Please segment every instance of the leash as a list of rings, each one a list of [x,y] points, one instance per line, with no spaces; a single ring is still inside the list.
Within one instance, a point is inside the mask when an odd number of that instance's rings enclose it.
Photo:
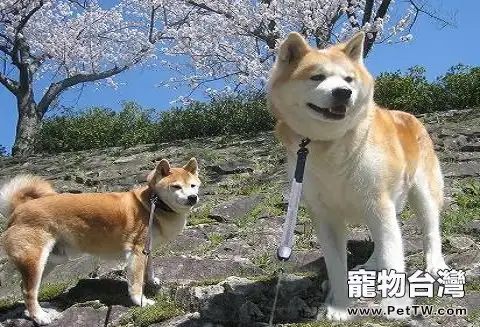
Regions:
[[[284,224],[284,227],[280,244],[277,250],[277,257],[281,263],[281,267],[277,270],[278,277],[273,305],[269,321],[269,327],[273,326],[273,322],[282,278],[284,273],[284,264],[291,256],[293,245],[294,233],[302,189],[303,180],[306,161],[309,151],[306,147],[311,141],[309,138],[304,138],[299,145],[299,149],[297,152],[297,160],[295,170],[294,179],[292,183],[290,192],[287,212]]]
[[[299,149],[297,152],[297,160],[295,170],[294,179],[292,183],[290,192],[287,212],[284,224],[284,228],[280,245],[277,250],[277,256],[280,261],[287,261],[291,256],[293,245],[294,231],[296,224],[298,209],[301,196],[304,173],[306,161],[309,151],[306,147],[310,142],[310,139],[304,138],[299,145]]]
[[[150,197],[150,205],[151,203],[149,219],[147,236],[143,253],[145,256],[145,269],[148,269],[148,261],[151,250],[152,245],[153,233],[153,222],[155,215],[155,211],[157,204],[161,201],[159,197],[154,192]],[[141,307],[143,307],[143,288],[142,286],[141,299]]]

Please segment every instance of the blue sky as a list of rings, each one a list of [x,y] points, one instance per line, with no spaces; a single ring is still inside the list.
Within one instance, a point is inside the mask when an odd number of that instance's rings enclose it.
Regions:
[[[456,10],[455,20],[457,27],[449,27],[442,29],[426,17],[422,17],[417,23],[413,30],[414,40],[407,44],[381,45],[375,47],[366,60],[366,65],[375,76],[382,72],[399,70],[403,71],[414,65],[420,65],[426,67],[428,77],[432,79],[446,72],[448,68],[458,63],[480,66],[480,53],[479,30],[477,18],[480,11],[480,0],[458,0],[456,1],[444,1],[445,8]],[[79,109],[96,105],[119,109],[123,100],[134,100],[144,107],[166,110],[170,107],[170,102],[183,93],[154,85],[169,78],[169,72],[160,68],[153,69],[149,67],[136,69],[122,74],[116,80],[122,84],[118,89],[86,87],[81,94],[77,91],[67,91],[61,100],[63,105]],[[15,98],[4,88],[0,85],[0,145],[5,145],[9,151],[14,140],[17,115]]]

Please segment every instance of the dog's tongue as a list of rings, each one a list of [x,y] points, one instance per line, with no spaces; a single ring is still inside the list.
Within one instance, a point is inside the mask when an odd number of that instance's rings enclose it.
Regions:
[[[330,112],[337,114],[345,114],[346,112],[346,106],[340,105],[342,106],[336,106],[329,109]]]

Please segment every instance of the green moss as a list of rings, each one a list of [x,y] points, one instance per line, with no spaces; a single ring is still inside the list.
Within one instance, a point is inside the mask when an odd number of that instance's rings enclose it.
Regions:
[[[39,292],[39,301],[48,301],[58,297],[60,295],[66,290],[69,286],[74,284],[74,281],[66,281],[68,282],[48,283],[41,285]]]
[[[190,217],[188,220],[187,225],[192,226],[196,226],[202,224],[212,224],[217,222],[209,217],[212,208],[212,204],[206,204],[200,208],[190,215]]]
[[[442,218],[442,230],[444,235],[448,235],[457,232],[461,232],[463,227],[467,223],[480,217],[480,182],[473,179],[458,183],[456,186],[460,190],[452,194],[459,209],[454,210],[449,210],[445,212]]]
[[[259,219],[260,215],[265,216],[279,216],[283,214],[283,210],[282,206],[281,195],[277,192],[270,192],[265,198],[265,199],[246,215],[236,220],[236,225],[241,228],[247,227],[253,225]]]
[[[120,323],[123,325],[133,322],[135,326],[141,327],[146,326],[169,319],[170,318],[184,314],[184,311],[179,304],[174,301],[169,297],[165,295],[160,295],[155,298],[156,302],[155,304],[150,306],[144,307],[136,307],[132,308],[126,313],[122,317]]]
[[[401,220],[407,220],[411,219],[414,215],[410,207],[407,205],[401,213],[400,216]]]
[[[193,286],[205,286],[216,285],[226,279],[224,278],[209,278],[207,279],[201,280],[192,282],[190,285]]]
[[[480,293],[480,277],[476,277],[478,278],[475,278],[471,281],[467,281],[464,286],[465,291],[479,291]]]
[[[0,311],[6,311],[11,309],[15,305],[17,301],[13,298],[8,298],[4,299],[0,299]]]
[[[401,327],[406,325],[401,322],[388,321],[377,318],[364,318],[366,319],[361,319],[353,321],[345,322],[341,323],[328,321],[322,321],[310,322],[291,324],[281,325],[284,327],[364,327],[368,323],[380,323],[382,327]]]
[[[475,308],[469,312],[467,317],[467,321],[476,325],[477,324],[479,324],[480,326],[480,308]]]

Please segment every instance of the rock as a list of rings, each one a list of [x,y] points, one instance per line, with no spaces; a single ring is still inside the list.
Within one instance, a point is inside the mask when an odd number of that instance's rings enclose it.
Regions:
[[[241,321],[243,325],[244,324],[251,322],[260,321],[264,320],[265,316],[259,308],[258,306],[253,303],[249,301],[246,301],[239,309],[239,321]]]
[[[313,318],[317,316],[318,310],[317,308],[313,308],[309,307],[305,301],[300,297],[296,296],[292,298],[288,304],[287,308],[289,316],[293,318],[295,321],[298,320],[302,320],[306,318]]]
[[[206,169],[220,175],[225,175],[252,172],[254,171],[253,164],[252,162],[245,160],[241,160],[239,161],[228,161],[224,163],[216,165],[207,166]]]
[[[469,233],[471,233],[478,236],[479,234],[480,236],[480,220],[472,220],[474,221],[470,221],[465,227],[465,230]]]
[[[126,149],[119,147],[49,155],[37,155],[27,158],[0,158],[0,183],[4,182],[20,172],[38,174],[50,179],[58,191],[79,193],[129,190],[139,184],[145,185],[147,173],[154,167],[154,159],[168,158],[173,166],[183,165],[193,155],[199,160],[203,184],[201,191],[202,208],[196,214],[202,224],[187,227],[175,240],[156,249],[152,258],[156,275],[162,282],[161,290],[152,290],[180,303],[187,314],[151,325],[155,327],[193,327],[266,326],[271,312],[279,265],[274,253],[281,235],[284,218],[279,209],[286,209],[290,184],[286,172],[285,157],[271,131],[246,138],[234,136],[171,142],[158,145],[143,145]],[[50,302],[41,305],[62,312],[54,326],[77,326],[82,321],[85,326],[119,326],[122,314],[131,308],[123,260],[118,262],[101,261],[88,256],[82,257],[58,266],[45,279],[46,283],[72,283],[64,293]],[[295,237],[298,246],[284,268],[293,274],[286,274],[280,285],[275,322],[289,325],[314,320],[318,307],[320,316],[324,315],[325,292],[320,286],[329,284],[322,250],[317,241],[298,224]],[[480,119],[480,111],[476,109],[423,115],[438,152],[445,178],[446,203],[452,203],[446,210],[462,209],[455,202],[458,183],[466,179],[480,179],[480,127],[469,124],[470,119]],[[480,250],[478,246],[480,223],[478,219],[464,226],[448,239],[454,250],[446,256],[447,264],[454,268],[464,270],[469,286],[464,298],[436,298],[435,307],[467,307],[470,313],[480,302],[480,293],[477,286],[480,275]],[[399,216],[409,270],[423,269],[422,234],[415,219],[404,220]],[[348,266],[364,263],[374,246],[366,226],[353,226],[348,235]],[[424,327],[442,326],[473,327],[464,317],[444,317],[437,316],[405,321],[405,325]],[[0,311],[0,326],[33,326],[33,322],[25,317],[23,304],[17,303]],[[20,299],[20,286],[9,273],[13,286],[0,286],[0,300],[7,304],[12,295]],[[258,195],[254,187],[248,195],[243,183],[269,186],[266,194]],[[381,321],[368,321],[364,324],[378,327],[390,325]],[[221,223],[204,220],[210,213]],[[277,203],[267,201],[271,195]],[[362,306],[373,302],[366,299]],[[0,230],[4,225],[4,220],[0,220]],[[79,316],[80,322],[73,321]]]
[[[247,215],[263,200],[264,196],[262,195],[256,195],[254,196],[244,196],[236,198],[235,199],[218,205],[213,208],[210,213],[209,217],[216,220],[220,222],[232,222]]]
[[[463,236],[448,236],[447,239],[450,245],[453,249],[455,251],[464,251],[470,248],[475,242],[471,239],[469,237]]]

